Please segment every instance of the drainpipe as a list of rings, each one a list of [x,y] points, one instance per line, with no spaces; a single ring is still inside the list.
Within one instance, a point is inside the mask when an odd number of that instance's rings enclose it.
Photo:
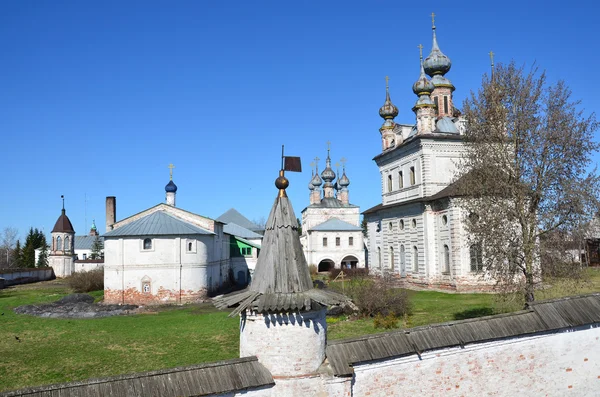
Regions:
[[[124,286],[124,270],[125,272],[124,263],[124,248],[123,250],[124,242],[122,238],[120,240],[121,255],[122,269],[122,290],[121,288],[122,294],[122,304],[124,304],[124,291],[125,293]]]
[[[179,304],[183,303],[182,302],[182,258],[181,260],[182,256],[181,240],[180,238],[179,245],[179,262],[180,266],[179,271]]]

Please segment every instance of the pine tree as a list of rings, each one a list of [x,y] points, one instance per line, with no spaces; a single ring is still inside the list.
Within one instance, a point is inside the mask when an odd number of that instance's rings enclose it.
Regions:
[[[40,232],[41,236],[40,235],[41,245],[41,251],[36,264],[36,267],[41,268],[48,267],[49,263],[48,262],[48,247],[45,236],[42,232]]]
[[[90,259],[101,259],[102,257],[102,252],[104,248],[102,240],[97,235],[92,246],[92,250],[91,252]]]
[[[47,246],[45,236],[41,231],[36,228],[31,228],[26,238],[24,246],[22,250],[21,257],[21,267],[33,268],[36,267],[35,254],[35,250],[38,248],[42,248]],[[45,262],[47,265],[47,261],[45,258]]]
[[[21,247],[20,240],[17,240],[15,247],[12,252],[11,255],[10,263],[11,267],[15,268],[18,267],[22,267],[22,251]]]

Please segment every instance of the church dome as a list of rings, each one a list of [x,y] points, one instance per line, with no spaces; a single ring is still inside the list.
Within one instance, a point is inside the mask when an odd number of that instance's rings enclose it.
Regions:
[[[383,106],[379,109],[379,116],[386,120],[395,118],[398,114],[398,109],[391,101],[388,87],[386,87],[386,99]]]
[[[75,233],[75,232],[71,223],[71,222],[66,214],[66,212],[64,208],[61,210],[61,214],[58,219],[53,229],[52,228],[52,233],[58,232],[59,233]]]
[[[413,85],[413,91],[416,95],[427,94],[431,94],[435,87],[434,85],[427,77],[424,70],[422,57],[421,59],[420,64],[420,75],[417,81]]]
[[[348,186],[349,186],[350,182],[348,178],[345,173],[345,171],[344,169],[343,175],[339,178],[338,183],[340,187],[344,188]]]
[[[455,89],[454,85],[445,77],[439,74],[438,75],[434,75],[432,79],[431,78],[431,83],[436,87],[447,87],[454,91]]]
[[[168,184],[165,186],[165,190],[168,194],[170,192],[174,193],[177,191],[177,187],[171,179]]]
[[[438,120],[436,124],[437,130],[436,132],[455,134],[459,134],[459,131],[452,118],[446,116]]]
[[[327,166],[321,174],[321,178],[327,183],[330,183],[335,179],[336,175],[335,173],[330,166],[330,161],[327,161]]]
[[[433,44],[431,52],[424,62],[424,71],[431,77],[439,74],[444,75],[450,70],[451,66],[451,62],[449,58],[444,54],[440,50],[438,45],[436,35],[436,30],[433,26]]]
[[[313,188],[317,188],[322,185],[322,181],[320,177],[319,176],[318,171],[313,177],[310,183],[313,187]]]

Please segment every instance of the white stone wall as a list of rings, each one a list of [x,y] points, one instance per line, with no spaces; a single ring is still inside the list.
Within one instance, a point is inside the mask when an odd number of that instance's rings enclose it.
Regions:
[[[349,256],[355,257],[358,261],[357,267],[361,268],[365,267],[365,257],[363,236],[362,231],[310,231],[305,234],[301,240],[303,246],[303,250],[308,264],[317,266],[322,261],[328,259],[333,261],[336,268],[340,268],[343,259]],[[323,246],[323,238],[327,238],[327,246]],[[340,245],[336,246],[336,238],[340,238]],[[351,247],[349,243],[350,237],[352,237],[353,243]]]
[[[600,389],[600,328],[589,329],[486,343],[421,353],[420,357],[415,356],[354,365],[354,381],[352,396],[430,396],[451,395],[480,396],[489,395],[512,396],[597,396]]]
[[[115,303],[123,302],[140,303],[182,302],[199,299],[209,291],[217,289],[228,276],[229,266],[228,250],[223,249],[224,242],[216,240],[212,235],[201,236],[157,237],[152,238],[152,249],[143,250],[143,239],[133,238],[105,238],[105,301]],[[145,284],[149,285],[149,291],[142,291]],[[228,254],[222,259],[216,254]],[[188,243],[192,243],[192,250],[188,249]]]
[[[48,265],[53,268],[56,278],[62,278],[70,276],[74,271],[74,256],[58,255],[48,255]]]
[[[240,332],[240,357],[257,356],[258,360],[275,376],[298,376],[310,374],[314,374],[322,363],[325,357],[326,333],[325,309],[324,310],[296,313],[286,313],[265,315],[245,312],[241,317]]]

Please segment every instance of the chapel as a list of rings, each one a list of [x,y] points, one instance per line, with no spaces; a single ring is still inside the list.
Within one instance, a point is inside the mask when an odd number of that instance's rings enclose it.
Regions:
[[[452,65],[450,59],[441,50],[437,42],[435,22],[433,25],[433,42],[430,54],[423,60],[421,45],[420,73],[412,88],[417,98],[412,110],[416,116],[415,122],[408,124],[397,123],[395,119],[399,112],[397,107],[392,103],[386,77],[386,99],[378,114],[385,120],[380,130],[383,151],[373,158],[380,170],[382,203],[363,212],[368,226],[368,253],[371,273],[389,273],[408,285],[454,290],[480,290],[490,288],[492,281],[482,277],[482,260],[480,247],[469,245],[462,219],[466,215],[460,206],[456,182],[456,167],[465,149],[463,139],[465,120],[454,105],[453,94],[455,87],[446,76]]]
[[[336,174],[332,167],[329,146],[328,148],[325,168],[319,176],[318,165],[319,157],[315,158],[314,169],[308,185],[309,193],[309,205],[302,210],[302,234],[300,239],[303,251],[309,265],[317,266],[319,272],[329,271],[334,268],[365,268],[365,254],[362,229],[360,225],[360,211],[359,207],[350,203],[349,196],[349,189],[350,181],[346,173],[345,165],[346,160],[342,158],[343,168],[342,175],[339,177],[339,167]]]
[[[172,171],[174,167],[170,165],[170,179],[165,188],[165,202],[144,210],[121,220],[116,222],[116,197],[106,197],[106,221],[107,231],[104,235],[104,303],[143,304],[183,303],[200,300],[233,280],[230,259],[230,235],[224,232],[224,223],[176,207],[176,199],[177,187],[173,181]]]

